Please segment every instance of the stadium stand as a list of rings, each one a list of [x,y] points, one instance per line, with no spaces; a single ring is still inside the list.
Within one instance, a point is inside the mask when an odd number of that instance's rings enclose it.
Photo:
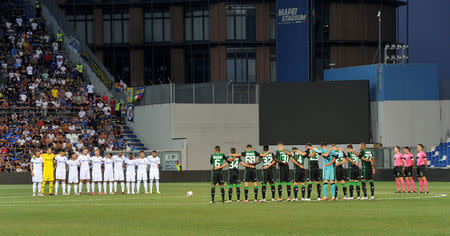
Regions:
[[[0,17],[2,24],[0,28],[0,135],[0,172],[15,172],[28,171],[30,158],[37,150],[52,146],[56,152],[64,149],[70,152],[80,152],[82,148],[87,147],[92,151],[97,148],[104,152],[109,151],[122,150],[129,151],[146,149],[128,127],[124,125],[123,116],[115,116],[115,101],[105,95],[96,94],[94,86],[86,81],[81,71],[71,64],[63,47],[47,29],[45,20],[36,18],[30,7],[21,0],[0,1]]]
[[[428,152],[427,155],[429,158],[428,163],[428,167],[445,168],[450,165],[449,161],[448,160],[448,156],[450,153],[450,138],[447,138],[446,142],[442,142],[437,145],[438,146],[432,148],[431,152]]]

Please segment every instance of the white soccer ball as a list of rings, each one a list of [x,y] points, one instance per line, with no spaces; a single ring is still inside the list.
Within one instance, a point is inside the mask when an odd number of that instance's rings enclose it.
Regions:
[[[192,191],[188,191],[186,194],[187,197],[192,197],[193,196],[193,192]]]

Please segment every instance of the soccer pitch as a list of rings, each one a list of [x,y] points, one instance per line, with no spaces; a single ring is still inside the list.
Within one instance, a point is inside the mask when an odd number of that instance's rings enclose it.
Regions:
[[[397,235],[448,235],[450,231],[450,184],[446,182],[429,182],[430,194],[393,194],[395,182],[376,182],[376,200],[289,202],[276,202],[254,203],[251,189],[249,196],[249,203],[220,203],[220,191],[216,191],[216,204],[210,204],[210,189],[208,183],[161,183],[161,194],[143,195],[130,195],[60,196],[32,197],[31,185],[0,185],[0,197],[2,204],[2,223],[0,227],[0,235],[285,235],[289,234],[294,235],[306,234],[311,235],[378,235],[382,234]],[[185,193],[191,189],[194,193],[193,198],[187,198]],[[312,199],[317,198],[314,187]],[[338,196],[342,197],[341,188]]]

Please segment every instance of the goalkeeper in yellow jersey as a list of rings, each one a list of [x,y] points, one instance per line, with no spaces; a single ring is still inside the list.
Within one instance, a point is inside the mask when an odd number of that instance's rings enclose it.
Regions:
[[[45,186],[48,181],[49,184],[49,195],[53,195],[53,191],[54,171],[54,167],[53,167],[55,155],[53,152],[51,147],[49,147],[46,153],[42,154],[41,156],[43,159],[43,181],[41,190],[41,194],[44,194]]]

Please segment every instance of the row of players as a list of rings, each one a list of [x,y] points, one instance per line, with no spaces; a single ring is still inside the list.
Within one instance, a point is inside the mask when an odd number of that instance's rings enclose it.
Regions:
[[[262,179],[262,202],[265,202],[267,183],[271,185],[272,201],[275,201],[275,186],[274,175],[275,167],[278,163],[278,201],[282,201],[282,184],[285,183],[287,191],[287,201],[291,200],[291,190],[289,168],[289,160],[294,164],[294,177],[293,181],[294,199],[296,202],[300,183],[302,196],[301,200],[310,201],[313,181],[317,185],[318,201],[327,200],[328,184],[331,184],[332,200],[337,200],[338,192],[337,182],[341,184],[343,195],[343,200],[353,200],[353,189],[356,185],[357,199],[361,199],[360,194],[360,182],[364,193],[363,199],[367,199],[367,180],[370,185],[371,195],[370,199],[374,199],[375,188],[373,178],[375,171],[375,160],[372,152],[366,148],[366,143],[361,143],[359,153],[355,152],[351,144],[347,146],[347,153],[333,145],[329,147],[323,142],[320,148],[314,148],[308,143],[305,151],[301,151],[294,147],[291,152],[285,149],[283,143],[278,143],[278,150],[274,153],[269,150],[268,146],[263,146],[264,152],[260,153],[252,150],[252,146],[248,145],[245,151],[237,155],[235,148],[231,148],[231,153],[227,157],[220,152],[220,147],[216,146],[214,152],[210,158],[210,162],[213,166],[211,184],[211,202],[214,203],[215,187],[219,183],[223,202],[225,201],[225,191],[223,185],[223,170],[227,165],[229,170],[228,181],[228,203],[232,200],[233,184],[236,188],[237,201],[240,201],[239,165],[245,166],[244,189],[245,198],[244,202],[248,202],[248,186],[251,181],[254,187],[255,202],[258,202],[258,189],[256,173],[256,165],[262,163],[261,175]],[[428,193],[428,187],[424,173],[426,166],[426,155],[423,151],[423,145],[419,144],[418,165],[418,173],[422,194],[422,179],[424,179],[426,192]],[[321,193],[319,158],[323,158],[323,176],[324,198],[320,199]],[[348,169],[344,170],[343,163],[348,163]],[[305,157],[308,163],[308,169],[305,169]],[[349,197],[347,197],[347,182],[349,186]],[[410,177],[412,171],[407,168]],[[307,188],[307,198],[304,197]],[[405,153],[410,150],[405,148]],[[397,147],[396,152],[400,149]]]
[[[109,183],[109,194],[117,194],[117,184],[120,182],[122,194],[125,194],[125,181],[123,168],[126,167],[126,186],[127,194],[135,194],[135,184],[137,179],[136,193],[139,193],[141,180],[144,184],[144,190],[147,195],[147,166],[150,166],[150,180],[149,187],[152,194],[153,181],[155,179],[156,191],[159,195],[159,171],[160,159],[154,150],[150,156],[145,156],[145,152],[141,151],[139,157],[135,159],[131,152],[127,159],[121,152],[113,156],[109,153],[102,157],[99,150],[95,150],[93,156],[89,155],[89,151],[86,147],[79,156],[73,152],[68,160],[65,152],[61,152],[56,155],[53,152],[52,148],[48,148],[44,154],[37,152],[31,161],[31,169],[33,185],[33,196],[43,196],[46,183],[49,183],[49,195],[53,195],[54,172],[56,176],[55,194],[58,194],[59,183],[62,182],[62,195],[69,195],[71,191],[71,185],[74,185],[74,195],[82,194],[82,187],[85,182],[88,194],[95,194],[95,185],[97,182],[99,195],[107,194],[107,183]],[[67,193],[66,191],[66,167],[68,167],[68,179]],[[56,162],[56,171],[53,168]],[[91,176],[91,168],[92,170],[92,179]],[[103,183],[103,192],[102,189],[102,181]]]

